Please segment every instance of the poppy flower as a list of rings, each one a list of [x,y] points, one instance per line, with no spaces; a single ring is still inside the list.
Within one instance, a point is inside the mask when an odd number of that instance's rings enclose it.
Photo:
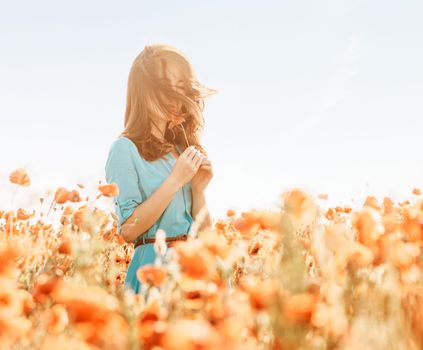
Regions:
[[[118,300],[113,296],[109,294],[102,288],[98,286],[82,286],[77,284],[66,283],[62,281],[56,284],[51,294],[54,301],[67,307],[67,310],[73,321],[78,322],[105,322],[112,313],[119,312],[121,307]]]
[[[31,183],[29,176],[27,174],[25,169],[21,168],[19,168],[10,174],[9,179],[12,183],[17,184],[23,186],[29,186]]]
[[[67,238],[62,238],[61,242],[58,247],[58,252],[63,254],[70,255],[72,250],[71,249],[71,243],[69,239]]]
[[[413,194],[416,195],[421,195],[421,190],[418,188],[414,188],[412,191]]]
[[[222,340],[219,334],[207,321],[201,320],[194,320],[182,319],[170,324],[162,339],[162,347],[169,350],[184,349],[189,350],[202,349],[207,350],[222,348]]]
[[[345,315],[338,309],[337,305],[328,304],[320,301],[314,306],[313,312],[310,319],[310,323],[314,326],[318,328],[322,328],[326,329],[331,337],[338,337],[346,333],[348,328],[348,321]]]
[[[32,293],[33,297],[36,302],[41,303],[49,299],[50,296],[54,289],[58,284],[61,280],[56,276],[50,276],[44,273],[40,275],[39,275],[35,282],[35,284]]]
[[[116,183],[110,183],[112,184],[107,184],[99,186],[98,189],[101,193],[104,196],[109,197],[113,197],[118,195],[119,193],[119,189]]]
[[[0,244],[0,262],[1,260],[0,269],[0,276],[13,277],[14,273],[15,260],[19,257],[22,252],[20,248],[10,243],[9,244],[2,242]]]
[[[35,215],[35,212],[31,214],[29,213],[24,209],[23,208],[19,208],[17,211],[17,218],[20,220],[27,220]]]
[[[81,200],[82,200],[78,191],[74,190],[68,193],[68,200],[71,202],[81,202]]]
[[[381,216],[377,210],[372,206],[365,206],[360,213],[355,213],[352,217],[352,221],[353,227],[357,230],[358,234],[358,241],[366,246],[371,247],[375,245],[378,241],[381,235],[385,233],[385,229],[381,220]]]
[[[260,217],[257,212],[250,211],[252,212],[243,212],[240,217],[233,221],[233,227],[238,230],[245,239],[249,239],[256,235],[261,228]]]
[[[154,286],[158,287],[162,285],[167,279],[167,270],[161,267],[150,264],[147,264],[138,269],[136,274],[138,279],[142,282]]]
[[[63,204],[67,202],[69,197],[69,191],[66,189],[62,187],[59,187],[56,192],[54,198],[55,202],[59,204]]]
[[[54,350],[58,349],[65,350],[72,350],[76,349],[83,350],[91,350],[94,348],[88,344],[81,339],[71,337],[65,334],[61,333],[47,336],[42,341],[40,349],[45,350]]]
[[[348,258],[352,266],[357,267],[365,267],[371,264],[374,260],[374,256],[372,250],[366,246],[358,242],[353,241],[355,242],[352,242],[349,248],[348,254]]]
[[[281,218],[280,216],[280,212],[277,212],[269,210],[264,210],[260,212],[259,222],[260,222],[261,229],[273,230],[277,230],[279,227]]]
[[[215,271],[216,267],[216,263],[213,255],[204,245],[202,241],[196,240],[182,242],[175,247],[178,257],[178,261],[180,265],[182,271],[192,278],[206,278],[211,276]]]
[[[408,243],[400,241],[392,246],[391,255],[391,260],[395,266],[401,269],[407,269],[413,265],[417,260],[420,254],[420,249],[418,245],[414,243]]]
[[[242,277],[239,282],[241,289],[249,295],[251,304],[254,308],[259,310],[264,308],[272,304],[275,300],[276,293],[277,289],[275,284],[273,280],[262,280],[255,276],[249,275]]]
[[[46,316],[46,318],[47,328],[50,333],[59,333],[61,332],[65,329],[69,322],[69,320],[67,312],[64,306],[60,304],[55,304],[49,309],[47,309]]]
[[[236,211],[232,209],[228,209],[226,212],[226,215],[229,217],[234,217],[236,215]]]
[[[74,211],[74,209],[70,206],[69,205],[67,206],[63,209],[63,215],[72,215]]]
[[[291,321],[297,323],[308,323],[316,307],[317,297],[313,294],[307,292],[294,295],[288,298],[284,304],[283,313],[286,318]]]
[[[285,192],[282,196],[284,206],[284,210],[294,218],[300,222],[307,222],[312,220],[316,217],[317,213],[317,207],[314,202],[312,197],[304,191],[298,188],[294,188],[293,190]]]

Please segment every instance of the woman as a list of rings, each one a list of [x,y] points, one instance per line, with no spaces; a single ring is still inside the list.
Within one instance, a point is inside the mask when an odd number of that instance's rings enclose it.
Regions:
[[[203,126],[204,97],[216,92],[201,85],[195,77],[192,67],[185,55],[172,46],[156,44],[146,46],[133,62],[128,78],[127,95],[124,130],[110,146],[105,169],[107,183],[117,183],[120,192],[114,199],[114,208],[118,219],[117,224],[118,232],[126,242],[133,242],[136,248],[125,279],[125,284],[138,293],[141,286],[135,273],[142,265],[154,263],[156,256],[153,243],[156,232],[159,228],[166,232],[167,240],[185,239],[200,210],[205,207],[206,215],[200,230],[212,225],[205,198],[205,190],[213,175],[211,163],[200,143],[199,139]]]

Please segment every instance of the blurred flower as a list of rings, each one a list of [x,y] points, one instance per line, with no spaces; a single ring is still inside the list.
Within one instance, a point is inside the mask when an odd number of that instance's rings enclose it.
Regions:
[[[34,211],[32,214],[27,212],[25,209],[19,208],[17,211],[17,218],[20,220],[28,220],[30,218],[34,217],[35,213]]]
[[[358,234],[358,241],[366,246],[371,249],[372,252],[375,259],[375,263],[380,263],[382,258],[382,253],[380,245],[380,237],[385,233],[385,229],[380,214],[374,207],[370,206],[364,206],[362,210],[358,213],[353,213],[351,220],[353,227],[357,230]]]
[[[421,195],[421,190],[418,188],[414,188],[412,191],[413,194],[416,195]]]
[[[73,190],[68,193],[68,200],[71,202],[81,202],[82,200],[78,191],[77,190]]]
[[[54,200],[59,204],[63,204],[67,202],[69,197],[69,191],[66,189],[62,187],[59,187],[56,191],[54,196]]]
[[[196,350],[200,349],[204,350],[219,349],[224,345],[218,332],[209,324],[205,321],[201,320],[188,320],[182,319],[170,324],[163,338],[161,345],[164,349],[173,350],[178,350],[182,349],[187,350]]]
[[[47,330],[52,333],[59,333],[63,331],[65,329],[69,322],[68,316],[66,310],[64,306],[60,304],[56,304],[51,307],[51,308],[47,310],[46,315]]]
[[[181,270],[188,275],[193,278],[206,278],[210,277],[215,274],[216,270],[216,265],[215,260],[213,256],[210,251],[206,249],[202,241],[196,240],[189,240],[179,244],[175,247],[178,257],[178,261],[181,267]]]
[[[391,248],[390,255],[391,260],[395,266],[401,269],[407,269],[416,262],[417,258],[419,257],[421,253],[420,248],[417,244],[413,243],[407,243],[400,241],[395,242]]]
[[[283,315],[290,321],[297,323],[305,323],[309,322],[310,318],[314,311],[316,306],[317,298],[314,294],[308,293],[300,293],[290,296],[283,304]]]
[[[240,288],[246,292],[249,295],[252,306],[257,309],[262,309],[276,302],[275,301],[277,288],[273,280],[261,280],[257,277],[248,275],[250,276],[244,276],[240,279],[239,284]]]
[[[31,183],[30,179],[25,169],[21,168],[19,168],[11,173],[9,176],[9,178],[10,182],[23,186],[29,186]]]
[[[161,267],[150,264],[142,266],[138,269],[136,274],[138,279],[142,282],[154,286],[158,287],[160,286],[166,281],[167,277],[167,270]]]
[[[117,184],[115,183],[111,183],[113,184],[107,184],[99,186],[98,189],[101,193],[104,196],[109,197],[113,197],[118,195],[119,193],[119,189]]]

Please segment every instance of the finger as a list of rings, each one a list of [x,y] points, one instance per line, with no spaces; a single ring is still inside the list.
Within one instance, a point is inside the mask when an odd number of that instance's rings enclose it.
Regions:
[[[188,147],[184,152],[185,154],[185,158],[189,160],[192,160],[193,156],[193,155],[195,152],[195,147],[193,146]]]
[[[191,145],[192,146],[188,146],[184,151],[183,154],[188,154],[193,150],[195,149],[195,146]]]
[[[199,169],[203,170],[201,171],[212,172],[212,168],[209,166],[200,165]]]
[[[211,162],[208,160],[203,158],[202,161],[202,165],[210,165],[211,167]]]
[[[200,168],[203,169],[207,169],[205,170],[211,169],[211,165],[207,164],[200,164]]]
[[[187,156],[191,150],[191,149],[192,148],[188,147],[180,154],[179,158],[182,159],[186,159],[187,157]]]
[[[202,159],[201,158],[201,154],[199,150],[195,149],[188,155],[190,156],[188,156],[191,161],[195,161],[198,158]]]
[[[201,164],[202,164],[202,160],[203,160],[201,156],[199,156],[194,159],[195,167],[198,169]]]
[[[199,170],[197,169],[201,166],[202,158],[200,156],[195,156],[192,161],[193,164],[196,170]]]

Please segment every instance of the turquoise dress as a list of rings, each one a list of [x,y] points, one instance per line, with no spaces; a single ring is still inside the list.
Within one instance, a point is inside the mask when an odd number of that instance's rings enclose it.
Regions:
[[[136,207],[151,195],[163,182],[169,175],[177,159],[170,153],[155,161],[147,161],[140,155],[136,146],[129,138],[120,135],[110,146],[105,167],[106,183],[117,183],[119,190],[119,195],[113,197],[114,210],[118,219],[117,224],[118,233],[121,234],[121,225],[132,214]],[[139,236],[133,243],[145,237],[154,237],[156,232],[160,228],[166,232],[166,236],[176,236],[184,233],[188,233],[194,221],[191,214],[192,203],[191,182],[188,182],[175,194],[168,206],[153,226],[144,234]],[[136,294],[140,291],[141,284],[136,275],[136,271],[142,266],[154,263],[156,256],[154,249],[154,244],[145,244],[137,247],[128,268],[125,280],[125,286],[133,289]],[[178,153],[182,153],[178,147]]]

